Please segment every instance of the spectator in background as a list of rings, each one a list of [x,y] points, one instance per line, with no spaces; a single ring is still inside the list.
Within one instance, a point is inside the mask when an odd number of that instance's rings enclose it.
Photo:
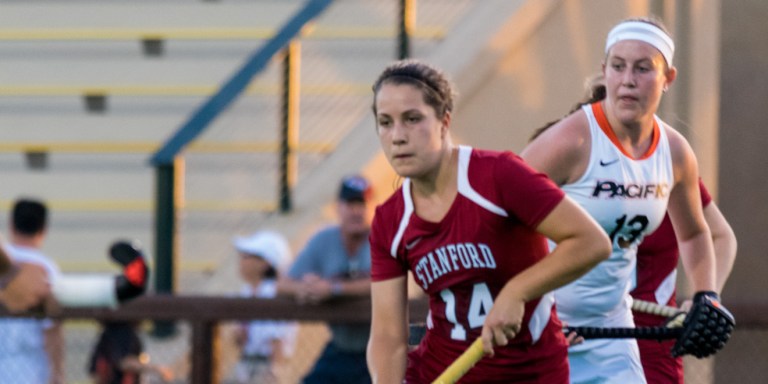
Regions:
[[[12,313],[16,313],[24,311],[42,302],[46,297],[50,297],[51,288],[45,268],[35,264],[14,262],[1,245],[0,248],[0,304]]]
[[[138,323],[122,322],[105,322],[97,343],[90,357],[88,369],[94,384],[136,384],[145,383],[142,379],[146,374],[158,375],[163,382],[170,382],[175,377],[168,367],[150,363],[149,355],[145,353],[142,342],[136,330]]]
[[[343,178],[338,194],[337,209],[339,224],[321,230],[311,238],[290,269],[287,278],[278,280],[278,294],[294,296],[299,303],[317,304],[336,297],[368,297],[370,293],[370,247],[368,241],[371,213],[369,207],[372,190],[367,180],[361,176],[356,175]],[[312,370],[304,379],[303,383],[371,383],[366,362],[366,347],[371,327],[367,325],[330,325],[331,338]]]
[[[15,318],[2,318],[0,324],[0,383],[18,383],[43,384],[64,382],[63,361],[63,341],[60,322],[49,319]],[[25,263],[39,266],[45,269],[48,280],[52,280],[60,274],[59,268],[53,261],[40,251],[47,234],[47,221],[48,211],[46,205],[41,201],[23,198],[14,202],[10,224],[10,244],[5,248],[13,263]]]
[[[277,369],[292,353],[297,325],[283,321],[255,320],[241,324],[235,334],[235,342],[240,348],[240,358],[235,368],[236,382],[240,384],[252,383],[271,384],[278,383]],[[240,292],[240,297],[271,299],[276,296],[276,280],[279,272],[291,256],[289,244],[280,233],[269,231],[259,231],[247,237],[237,237],[233,243],[240,256],[240,275],[245,283]]]

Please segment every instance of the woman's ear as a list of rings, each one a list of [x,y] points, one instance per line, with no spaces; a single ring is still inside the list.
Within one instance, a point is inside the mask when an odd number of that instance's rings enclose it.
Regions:
[[[668,69],[665,75],[666,77],[666,81],[663,87],[663,91],[667,91],[669,87],[675,80],[677,75],[677,71],[676,67],[673,66]]]
[[[441,139],[443,139],[447,136],[451,120],[451,112],[447,110],[442,119],[441,130]]]

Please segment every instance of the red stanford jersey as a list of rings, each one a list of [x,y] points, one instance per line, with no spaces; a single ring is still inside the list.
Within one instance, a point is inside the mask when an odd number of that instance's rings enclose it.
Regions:
[[[459,146],[458,193],[448,212],[440,222],[428,222],[415,215],[410,190],[410,180],[406,179],[400,189],[376,210],[371,233],[372,281],[380,281],[403,276],[410,270],[416,281],[429,296],[430,306],[427,334],[417,349],[410,353],[406,379],[408,383],[430,383],[481,334],[483,322],[497,294],[510,279],[549,254],[546,239],[534,230],[564,197],[563,192],[543,174],[535,172],[513,153],[475,150]],[[495,357],[482,359],[463,379],[463,383],[506,383],[510,382],[559,383],[568,381],[567,346],[554,311],[553,296],[547,295],[526,304],[521,333],[505,347],[497,347]]]
[[[643,240],[638,249],[636,274],[637,284],[634,290],[630,292],[633,298],[676,307],[676,273],[679,256],[679,251],[673,226],[667,214],[660,226],[650,235]],[[659,341],[637,339],[641,360],[648,383],[684,383],[682,358],[673,358],[670,352],[676,340]],[[637,327],[658,326],[664,322],[664,317],[633,311],[634,320]],[[711,203],[712,199],[704,184],[699,180],[702,205],[704,207]]]

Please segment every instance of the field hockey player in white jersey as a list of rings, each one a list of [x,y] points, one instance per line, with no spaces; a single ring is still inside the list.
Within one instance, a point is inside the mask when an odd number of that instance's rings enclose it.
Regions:
[[[570,326],[609,327],[633,327],[630,291],[638,246],[645,235],[654,231],[668,210],[677,234],[682,259],[690,282],[696,292],[691,313],[708,312],[719,305],[715,281],[715,260],[710,232],[705,222],[699,196],[697,160],[692,149],[683,136],[656,116],[661,97],[675,79],[678,70],[673,66],[674,42],[661,24],[654,19],[630,19],[617,24],[608,34],[602,71],[606,87],[605,99],[583,106],[543,132],[524,149],[521,155],[530,165],[548,175],[573,199],[581,204],[608,233],[613,245],[612,257],[576,281],[556,291],[555,298],[559,317]],[[636,341],[632,339],[588,340],[569,349],[572,383],[645,383]],[[728,323],[717,346],[708,345],[692,338],[691,332],[696,316],[686,320],[686,329],[671,353],[678,355],[690,353],[702,357],[716,352],[728,338],[734,320],[721,304],[723,322]]]

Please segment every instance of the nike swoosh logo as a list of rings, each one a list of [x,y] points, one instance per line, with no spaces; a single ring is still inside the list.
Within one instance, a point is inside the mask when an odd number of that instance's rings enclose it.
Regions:
[[[608,166],[612,164],[616,163],[620,160],[618,159],[613,159],[615,160],[608,161],[606,162],[602,160],[599,161],[600,166]]]
[[[410,250],[416,246],[421,240],[422,238],[420,237],[416,239],[412,241],[412,242],[405,245],[406,250]]]

